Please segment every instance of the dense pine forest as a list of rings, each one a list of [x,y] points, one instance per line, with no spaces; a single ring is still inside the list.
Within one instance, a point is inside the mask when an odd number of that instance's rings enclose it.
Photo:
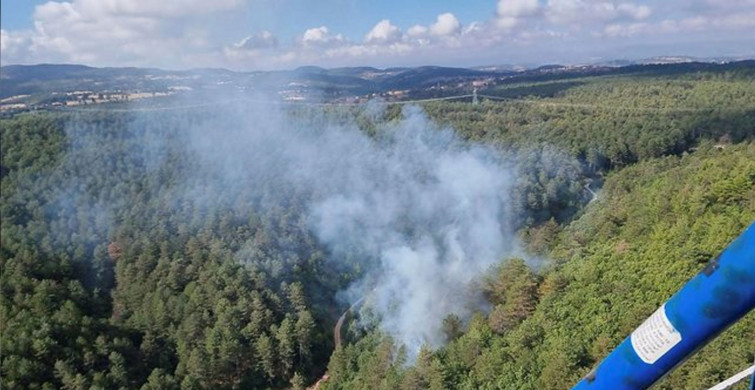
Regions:
[[[245,107],[150,112],[90,111],[33,112],[2,119],[0,291],[2,342],[2,387],[10,389],[186,389],[307,388],[327,372],[324,389],[565,389],[573,385],[640,323],[755,219],[755,68],[737,70],[598,76],[498,85],[479,94],[513,99],[471,103],[431,102],[415,108],[396,105],[286,107],[281,115],[297,124],[298,153],[323,154],[325,143],[307,149],[308,131],[331,144],[350,139],[349,125],[361,133],[355,144],[364,152],[333,159],[409,159],[367,173],[402,178],[409,167],[426,163],[420,156],[445,148],[454,162],[474,156],[504,168],[506,197],[495,216],[504,216],[520,247],[485,270],[467,288],[485,299],[467,317],[451,314],[433,326],[443,330],[444,343],[410,350],[383,327],[367,296],[364,304],[347,314],[341,346],[334,345],[333,328],[340,315],[360,296],[343,295],[356,280],[370,280],[372,255],[353,242],[334,247],[325,235],[312,230],[311,200],[327,199],[332,188],[348,190],[349,178],[330,178],[325,164],[315,179],[305,167],[275,163],[281,149],[255,150],[256,143],[237,142],[237,128],[247,116]],[[751,313],[657,385],[657,389],[702,388],[719,382],[754,361],[755,313]],[[421,127],[440,138],[409,144],[429,147],[415,154],[369,153],[373,145],[404,145],[400,134]],[[433,223],[414,226],[409,216],[396,220],[403,238],[421,236]],[[267,128],[265,136],[274,137],[279,120],[244,122],[245,128]],[[418,167],[419,183],[431,182]],[[322,186],[295,185],[321,179]]]

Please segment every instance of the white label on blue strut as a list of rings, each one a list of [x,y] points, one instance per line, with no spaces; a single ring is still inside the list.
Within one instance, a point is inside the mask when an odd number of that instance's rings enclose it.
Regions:
[[[652,364],[658,360],[683,339],[681,333],[676,330],[669,320],[665,312],[665,303],[640,325],[631,335],[631,343],[635,351],[642,361],[648,364]]]

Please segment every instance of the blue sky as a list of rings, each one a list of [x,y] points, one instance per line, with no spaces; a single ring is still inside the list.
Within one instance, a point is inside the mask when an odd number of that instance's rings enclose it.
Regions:
[[[755,0],[481,0],[473,1],[429,0],[382,1],[368,0],[75,0],[59,1],[5,0],[1,3],[2,64],[51,62],[80,63],[98,66],[152,66],[168,68],[221,67],[240,70],[293,68],[300,65],[343,66],[370,65],[379,67],[430,64],[461,66],[501,64],[586,63],[617,59],[633,59],[664,55],[752,57],[755,53]]]

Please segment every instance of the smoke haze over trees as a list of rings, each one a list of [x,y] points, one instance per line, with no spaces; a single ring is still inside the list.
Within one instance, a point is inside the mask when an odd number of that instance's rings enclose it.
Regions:
[[[30,113],[2,119],[1,279],[2,329],[2,385],[8,388],[284,388],[311,383],[328,367],[330,388],[564,388],[577,379],[755,217],[751,80],[737,73],[589,80],[547,97],[532,96],[533,103],[429,103],[422,108],[372,105],[350,109],[235,105],[197,110],[138,112]],[[666,388],[701,387],[752,360],[752,316],[667,379]],[[364,296],[362,309],[347,320],[344,345],[334,351],[332,327],[344,308]],[[687,113],[673,108],[704,108]],[[600,192],[594,199],[585,186]]]

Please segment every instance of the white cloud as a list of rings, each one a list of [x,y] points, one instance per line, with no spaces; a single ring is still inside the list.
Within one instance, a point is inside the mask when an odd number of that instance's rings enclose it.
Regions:
[[[368,33],[365,38],[366,43],[375,43],[384,44],[395,43],[401,39],[401,31],[398,27],[393,25],[389,20],[385,19],[377,23]]]
[[[297,37],[279,41],[275,30],[251,33],[244,18],[235,18],[236,11],[245,6],[249,12],[252,3],[246,0],[55,0],[37,6],[33,15],[33,27],[26,30],[1,30],[3,63],[58,62],[75,62],[93,65],[179,67],[220,66],[235,68],[286,68],[307,64],[330,66],[345,64],[400,64],[465,61],[491,62],[521,58],[532,61],[556,51],[573,56],[586,54],[593,46],[604,49],[612,44],[608,39],[625,40],[635,46],[664,39],[684,42],[687,31],[714,36],[711,40],[737,42],[746,52],[745,37],[755,33],[755,0],[691,0],[687,2],[652,0],[496,0],[487,20],[461,22],[453,13],[442,13],[430,24],[395,25],[387,19],[364,28],[362,39],[357,34],[348,37],[325,26],[310,28]],[[240,40],[229,39],[239,31],[247,31],[249,35]]]
[[[499,0],[497,4],[497,15],[501,17],[523,17],[536,15],[540,8],[538,0]]]
[[[755,6],[755,0],[705,0],[705,6],[712,8],[725,9],[736,9],[749,8]]]
[[[170,18],[192,15],[202,15],[212,12],[230,10],[243,5],[243,0],[216,0],[210,1],[200,0],[75,0],[71,2],[57,2],[51,1],[37,7],[37,12],[45,12],[61,5],[69,5],[84,15],[93,15],[100,16],[113,15]]]
[[[174,66],[178,63],[191,63],[198,57],[206,58],[213,46],[207,39],[207,32],[195,18],[205,16],[211,13],[229,11],[242,4],[240,0],[215,0],[211,2],[196,0],[163,0],[159,1],[143,0],[74,0],[70,1],[49,1],[35,7],[33,15],[34,29],[9,33],[8,53],[3,52],[3,58],[19,62],[71,62],[95,65],[141,65],[149,61],[151,66]],[[25,49],[14,50],[13,36],[25,38]]]
[[[747,12],[735,13],[714,19],[712,23],[716,28],[727,29],[747,29],[751,30],[755,25],[755,12],[751,11],[752,12]],[[751,33],[755,33],[755,31],[750,31]]]
[[[263,30],[255,34],[246,37],[239,42],[233,45],[235,49],[244,50],[256,50],[277,48],[279,43],[277,37],[267,30]]]
[[[538,0],[499,0],[497,4],[496,15],[497,15],[496,24],[499,27],[506,30],[510,30],[520,24],[525,20],[539,14],[541,10]]]
[[[438,15],[436,22],[430,26],[429,30],[431,34],[438,36],[447,36],[456,35],[460,33],[461,29],[461,24],[457,18],[451,13],[445,13]]]
[[[657,36],[663,34],[681,34],[697,32],[722,31],[734,31],[751,30],[755,28],[755,11],[750,12],[725,14],[720,16],[706,16],[700,15],[679,19],[667,19],[654,23],[639,22],[631,23],[612,23],[604,27],[603,35],[610,37],[627,37],[643,35],[646,36]]]
[[[609,37],[627,37],[635,35],[647,30],[648,30],[649,26],[645,23],[640,22],[638,23],[620,23],[608,24],[604,29],[605,35]]]
[[[549,21],[555,24],[574,24],[583,25],[587,23],[601,23],[621,19],[626,19],[641,20],[650,16],[652,10],[648,6],[625,2],[617,4],[610,1],[563,0],[548,0],[546,8],[546,16]]]
[[[617,6],[617,10],[621,13],[630,17],[637,20],[644,19],[648,18],[651,13],[651,8],[645,5],[639,5],[631,3],[622,3]]]
[[[421,37],[427,35],[429,30],[426,26],[420,25],[414,25],[407,30],[407,36],[412,38],[417,37]]]
[[[462,32],[463,35],[471,35],[481,33],[483,33],[487,27],[485,23],[475,21],[475,22],[470,23]]]
[[[589,3],[582,0],[548,0],[546,10],[546,15],[549,21],[556,24],[566,24],[575,23],[589,19],[606,19],[612,17],[615,12],[614,7],[608,3],[603,2],[597,3]]]
[[[329,29],[325,26],[318,27],[307,29],[301,37],[300,42],[305,46],[314,46],[325,47],[339,45],[346,41],[343,35],[339,34],[334,35],[330,34]]]
[[[451,13],[444,13],[437,16],[435,23],[429,26],[419,25],[414,25],[408,29],[404,40],[411,43],[417,47],[428,47],[432,46],[441,47],[452,47],[457,46],[464,31],[461,23],[456,16]]]
[[[401,38],[401,29],[393,25],[389,19],[383,19],[376,24],[367,34],[364,39],[366,43],[377,43],[382,44],[398,42]]]
[[[361,60],[384,56],[400,56],[409,54],[415,51],[417,48],[407,43],[399,42],[386,45],[359,44],[347,45],[326,50],[325,55],[328,58],[344,60],[349,58]]]
[[[19,52],[19,50],[26,46],[27,40],[26,38],[15,33],[0,29],[0,53],[4,57],[9,56],[11,57]]]

